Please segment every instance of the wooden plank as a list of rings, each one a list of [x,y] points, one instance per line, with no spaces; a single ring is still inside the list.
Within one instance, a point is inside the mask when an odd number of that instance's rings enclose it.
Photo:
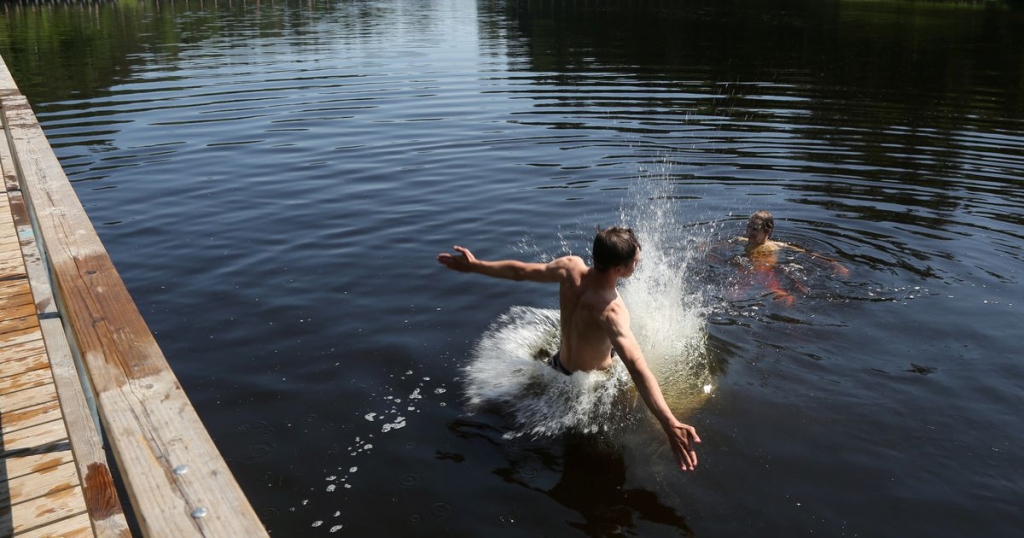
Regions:
[[[23,329],[0,334],[0,347],[9,347],[15,345],[31,342],[41,338],[41,334],[38,327],[30,327]]]
[[[9,94],[2,99],[2,111],[7,122],[15,165],[39,226],[37,231],[46,247],[54,279],[55,294],[61,296],[65,318],[72,331],[96,395],[99,411],[145,535],[267,536],[264,529],[184,393],[109,258],[28,105],[20,94]]]
[[[56,400],[9,413],[3,413],[2,432],[4,436],[16,431],[48,422],[62,419],[59,404]]]
[[[26,289],[30,290],[30,286],[27,278],[23,279],[19,279],[0,281],[0,293],[6,294],[11,293],[17,294],[18,293],[23,293]]]
[[[72,461],[58,466],[41,470],[35,474],[9,480],[7,484],[8,497],[11,505],[21,503],[79,485],[77,472]]]
[[[59,319],[44,319],[41,323],[52,369],[52,374],[60,396],[60,404],[67,429],[69,441],[75,456],[75,462],[83,487],[88,511],[97,535],[103,537],[129,537],[130,533],[109,467],[100,434],[96,427],[79,378],[79,373]]]
[[[0,296],[0,310],[11,308],[12,309],[28,304],[33,304],[33,300],[30,289],[27,284],[27,280],[20,279],[17,281],[23,285],[18,286],[16,290],[9,290],[10,293]]]
[[[0,393],[10,393],[44,385],[52,383],[53,379],[49,369],[34,369],[14,375],[8,375],[0,378]]]
[[[33,304],[31,309],[25,306],[12,309],[7,309],[0,311],[0,334],[34,328],[38,328],[38,318],[35,314]]]
[[[52,295],[49,275],[42,258],[36,239],[26,203],[21,192],[12,192],[8,194],[13,219],[18,237],[20,238],[24,265],[36,305],[36,312],[41,315],[57,313],[57,307]]]
[[[10,361],[14,361],[26,357],[37,355],[41,353],[45,354],[46,350],[45,344],[41,336],[40,339],[27,342],[23,342],[7,346],[0,347],[0,365]],[[0,406],[0,410],[5,409]]]
[[[19,255],[18,259],[0,258],[0,280],[27,276],[27,274],[25,266]]]
[[[0,473],[4,478],[1,482],[40,472],[59,465],[72,462],[72,453],[69,447],[68,449],[34,454],[27,454],[7,457],[0,460],[0,466],[4,467],[4,472]]]
[[[44,385],[38,387],[30,388],[25,390],[7,394],[0,394],[0,408],[6,413],[39,405],[57,399],[57,395],[53,385]]]
[[[67,440],[67,431],[62,420],[55,420],[5,434],[0,443],[0,453],[8,453],[17,454],[25,452],[30,453],[40,453],[54,450],[67,443],[61,443]]]
[[[5,137],[3,140],[0,140],[0,173],[3,177],[3,181],[0,184],[0,189],[8,192],[20,190],[20,188],[13,161],[10,151],[9,143]]]
[[[45,526],[21,532],[13,536],[16,538],[51,538],[55,537],[66,538],[83,538],[95,536],[92,531],[89,518],[87,514],[80,514],[75,516],[61,520],[55,522]]]
[[[0,365],[0,373],[3,377],[19,375],[29,371],[49,368],[49,360],[45,353],[39,353],[16,358],[18,359],[4,360]],[[6,419],[8,413],[4,412],[4,418]],[[6,411],[1,409],[0,411]]]
[[[0,529],[12,529],[14,537],[22,532],[38,528],[85,512],[84,498],[81,492],[81,488],[75,487],[62,490],[50,495],[34,499],[7,507],[0,507]]]

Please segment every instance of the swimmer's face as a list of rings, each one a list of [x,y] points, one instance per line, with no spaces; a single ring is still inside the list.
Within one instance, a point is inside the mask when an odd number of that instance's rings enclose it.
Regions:
[[[758,219],[750,219],[747,224],[746,231],[747,239],[752,243],[757,244],[764,243],[767,239],[770,233],[770,231],[762,220]]]

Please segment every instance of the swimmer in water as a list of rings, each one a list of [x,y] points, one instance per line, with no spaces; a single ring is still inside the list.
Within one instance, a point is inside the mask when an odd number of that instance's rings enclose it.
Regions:
[[[528,263],[515,260],[489,261],[478,260],[466,247],[454,246],[456,254],[442,253],[437,256],[438,262],[453,270],[512,280],[559,284],[561,342],[559,351],[550,359],[552,367],[567,375],[577,371],[603,370],[610,367],[615,356],[622,360],[646,406],[658,420],[666,434],[680,470],[694,470],[697,464],[695,446],[700,440],[694,428],[677,420],[667,405],[658,382],[650,370],[630,327],[630,315],[616,288],[619,279],[631,277],[639,263],[641,247],[632,230],[627,228],[611,227],[597,233],[593,245],[594,267],[588,267],[582,258],[575,256],[564,256],[547,263]]]
[[[792,294],[781,287],[774,275],[774,267],[777,261],[777,255],[780,250],[787,249],[808,254],[812,259],[819,258],[830,262],[833,266],[835,273],[845,276],[849,274],[849,270],[836,260],[823,256],[789,244],[771,240],[771,235],[774,229],[774,216],[769,212],[762,209],[750,215],[746,228],[746,236],[737,237],[739,241],[745,242],[744,251],[746,256],[751,260],[755,272],[764,274],[767,278],[766,285],[775,296],[792,306],[794,302],[794,298]],[[801,292],[806,291],[801,283],[796,283]]]

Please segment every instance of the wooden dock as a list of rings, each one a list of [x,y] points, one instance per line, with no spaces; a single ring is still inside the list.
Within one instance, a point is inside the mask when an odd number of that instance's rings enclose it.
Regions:
[[[0,537],[73,536],[131,536],[135,530],[146,536],[190,536],[249,537],[267,535],[183,391],[110,260],[24,96],[19,91],[5,63],[0,58],[0,169],[3,179],[0,189]],[[114,455],[119,472],[114,477],[104,446]],[[118,499],[117,484],[129,497]]]

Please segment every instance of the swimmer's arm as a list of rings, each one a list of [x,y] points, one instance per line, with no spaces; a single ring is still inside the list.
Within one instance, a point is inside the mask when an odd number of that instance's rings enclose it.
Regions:
[[[849,271],[842,263],[835,259],[795,246],[782,243],[779,244],[797,252],[804,253],[811,257],[813,259],[820,259],[830,263],[833,267],[835,273],[845,276],[849,274]]]
[[[570,257],[559,258],[548,263],[531,263],[514,260],[486,261],[477,259],[469,250],[460,246],[454,246],[456,254],[442,253],[437,256],[438,262],[453,270],[480,274],[491,277],[511,280],[547,283],[552,282],[559,282],[567,272],[574,259]]]
[[[620,313],[613,305],[603,318],[604,325],[613,346],[629,372],[632,379],[645,404],[659,422],[666,434],[677,463],[681,470],[694,470],[697,464],[697,457],[694,444],[701,441],[693,427],[679,421],[672,413],[665,400],[658,381],[650,370],[629,325],[628,313],[623,308]]]

